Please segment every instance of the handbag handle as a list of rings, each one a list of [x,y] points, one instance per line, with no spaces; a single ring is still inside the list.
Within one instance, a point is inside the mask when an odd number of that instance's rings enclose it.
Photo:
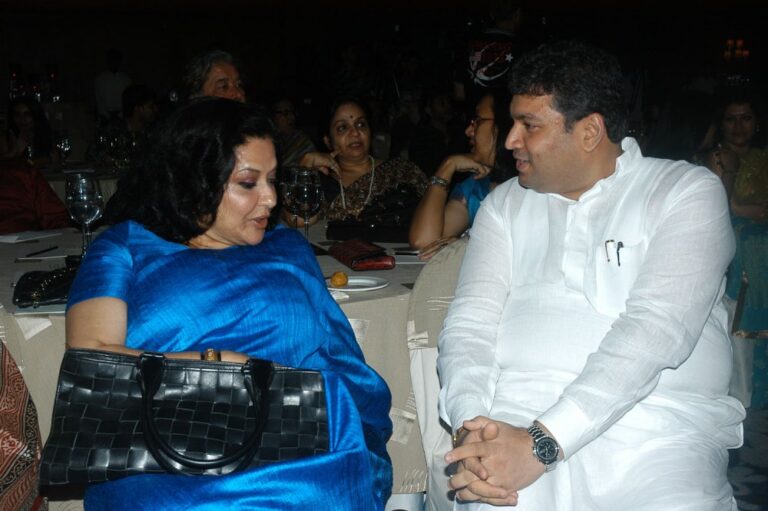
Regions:
[[[261,435],[268,413],[267,396],[274,372],[274,367],[271,362],[259,359],[250,358],[241,368],[244,384],[253,403],[255,426],[254,430],[244,443],[231,453],[214,459],[204,460],[187,456],[173,449],[160,435],[153,417],[153,406],[154,397],[160,386],[165,369],[166,357],[159,353],[144,352],[139,358],[137,376],[142,395],[141,423],[148,449],[155,459],[166,471],[189,475],[172,464],[169,459],[187,469],[198,470],[216,469],[237,463],[233,471],[241,470],[249,465],[260,446]]]

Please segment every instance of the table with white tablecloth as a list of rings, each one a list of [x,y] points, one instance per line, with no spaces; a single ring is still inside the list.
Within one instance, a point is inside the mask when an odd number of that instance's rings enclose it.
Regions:
[[[349,319],[367,361],[384,379],[390,387],[393,399],[391,413],[395,430],[387,447],[394,466],[394,493],[423,492],[426,482],[426,471],[409,370],[409,356],[406,338],[406,327],[410,290],[423,265],[419,264],[399,264],[392,270],[365,272],[354,272],[328,255],[319,255],[318,260],[324,275],[343,270],[352,276],[376,276],[388,280],[388,286],[377,290],[345,293],[336,299]],[[65,337],[63,305],[42,307],[38,309],[16,309],[11,302],[13,285],[24,272],[41,269],[45,270],[64,266],[64,256],[79,254],[80,234],[75,228],[57,230],[55,236],[29,242],[13,244],[0,244],[0,305],[0,331],[22,372],[38,410],[40,429],[44,440],[48,434],[58,369],[64,351]],[[31,252],[54,245],[59,248],[41,255],[44,259],[15,262],[19,258]],[[324,226],[318,225],[312,229],[310,237],[320,247],[328,247],[330,243],[323,240]],[[391,250],[395,245],[381,244]]]

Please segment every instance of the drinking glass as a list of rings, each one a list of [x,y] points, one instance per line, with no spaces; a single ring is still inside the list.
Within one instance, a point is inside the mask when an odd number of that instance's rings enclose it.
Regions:
[[[84,256],[92,237],[91,225],[102,216],[104,204],[98,180],[95,176],[85,173],[73,173],[66,176],[65,189],[66,205],[71,218],[81,226],[82,240],[82,256]]]
[[[65,163],[67,158],[71,152],[71,143],[70,139],[66,130],[62,130],[57,138],[55,146],[59,153],[61,160],[62,167]]]
[[[309,237],[309,220],[321,210],[323,197],[322,188],[317,169],[305,167],[287,167],[285,171],[285,178],[282,183],[282,193],[285,206],[295,219],[300,215],[304,221],[305,237]]]

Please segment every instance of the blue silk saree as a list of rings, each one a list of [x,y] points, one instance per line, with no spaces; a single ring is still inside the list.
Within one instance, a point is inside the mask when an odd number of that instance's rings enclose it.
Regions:
[[[124,222],[104,231],[90,247],[71,290],[68,307],[94,297],[113,297],[125,301],[128,313],[126,347],[160,352],[199,351],[208,348],[237,351],[286,365],[323,371],[328,402],[330,445],[329,453],[222,476],[143,475],[90,486],[85,497],[86,509],[303,510],[382,510],[392,488],[392,469],[385,445],[392,431],[388,415],[391,398],[385,382],[366,364],[346,317],[330,295],[310,246],[298,232],[283,227],[266,233],[263,242],[255,246],[236,246],[221,250],[194,249],[162,239],[135,222]]]

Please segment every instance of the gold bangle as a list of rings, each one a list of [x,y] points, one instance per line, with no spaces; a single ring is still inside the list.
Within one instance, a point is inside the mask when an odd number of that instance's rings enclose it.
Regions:
[[[201,352],[201,360],[210,361],[221,361],[221,352],[218,350],[212,348],[208,348]]]

